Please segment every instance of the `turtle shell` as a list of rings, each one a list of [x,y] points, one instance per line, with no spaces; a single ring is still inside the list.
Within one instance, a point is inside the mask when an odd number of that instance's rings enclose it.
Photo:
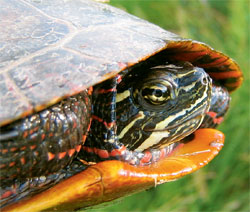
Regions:
[[[232,91],[241,85],[242,79],[242,74],[238,65],[227,56],[200,42],[182,38],[159,27],[110,6],[86,0],[78,0],[70,1],[56,0],[52,1],[46,0],[40,1],[34,0],[14,1],[2,0],[0,10],[0,56],[0,99],[5,104],[0,104],[0,126],[4,125],[54,104],[66,97],[76,94],[89,87],[114,76],[119,72],[129,67],[158,55],[165,62],[169,60],[189,61],[194,65],[204,68],[211,77],[221,85]]]
[[[1,0],[0,18],[0,99],[5,104],[0,104],[0,126],[5,125],[56,103],[62,99],[80,92],[84,89],[103,81],[114,76],[121,71],[146,61],[152,62],[155,57],[163,63],[167,61],[189,61],[194,65],[204,68],[214,81],[232,92],[242,84],[242,74],[238,65],[229,57],[200,42],[182,38],[157,26],[109,6],[86,0],[42,0],[11,0]],[[83,172],[72,177],[44,192],[24,201],[5,208],[2,211],[38,211],[58,208],[63,210],[94,205],[149,188],[165,182],[171,181],[190,173],[205,165],[219,152],[223,145],[224,137],[221,132],[211,129],[201,129],[196,131],[194,141],[184,144],[185,148],[177,149],[172,156],[148,167],[134,167],[118,161],[106,161],[92,166]]]

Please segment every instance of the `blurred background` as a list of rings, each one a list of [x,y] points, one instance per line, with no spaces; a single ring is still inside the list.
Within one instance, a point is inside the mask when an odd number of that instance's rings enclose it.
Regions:
[[[204,168],[175,182],[170,182],[144,192],[139,193],[102,207],[88,211],[108,212],[115,211],[180,211],[182,212],[191,211],[250,211],[250,180],[249,176],[250,172],[249,165],[250,160],[249,147],[250,139],[249,135],[250,131],[250,101],[249,97],[250,73],[249,55],[250,51],[249,47],[250,29],[250,1],[246,0],[163,0],[156,1],[147,0],[111,0],[109,4],[120,8],[143,19],[147,20],[184,37],[205,42],[214,48],[223,52],[236,60],[240,66],[244,74],[245,79],[242,87],[232,94],[232,100],[230,109],[224,122],[219,128],[226,136],[225,146],[219,155],[209,164]]]

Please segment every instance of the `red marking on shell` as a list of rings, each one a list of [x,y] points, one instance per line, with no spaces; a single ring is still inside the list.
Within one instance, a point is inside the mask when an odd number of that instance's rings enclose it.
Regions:
[[[214,55],[215,57],[214,56],[213,61],[209,61],[211,62],[204,64],[203,62],[202,64],[202,68],[216,67],[217,65],[217,67],[221,65],[226,64],[228,62],[229,58],[220,57],[220,54],[217,54],[217,58],[215,58],[216,56],[216,52]]]
[[[78,153],[80,151],[82,146],[81,145],[77,145],[79,146],[75,146],[77,147],[75,148]]]
[[[8,152],[8,149],[3,149],[1,150],[2,154],[4,154]]]
[[[13,167],[16,163],[15,162],[11,162],[9,165],[9,167]]]
[[[98,150],[97,154],[98,152],[99,157],[104,158],[109,158],[109,154],[107,150],[98,149]]]
[[[97,91],[99,93],[97,94],[102,94],[111,92],[115,92],[116,90],[116,88],[112,88],[108,89],[101,89]]]
[[[10,150],[12,151],[10,152],[13,152],[17,150],[17,148],[16,147],[12,147]]]
[[[25,163],[26,162],[24,157],[23,157],[21,158],[20,159],[20,160],[23,166]]]
[[[3,199],[7,198],[13,194],[14,194],[14,192],[9,190],[5,192],[1,195],[1,199]]]
[[[114,149],[110,152],[110,156],[113,157],[120,155],[121,155],[125,152],[123,151],[126,151],[126,147],[124,146],[123,146],[119,149]]]
[[[60,153],[59,153],[57,157],[59,158],[57,159],[61,159],[65,157],[66,153],[67,152],[62,152]]]
[[[48,161],[52,160],[55,156],[56,155],[50,152],[48,152],[47,156],[48,154]]]
[[[145,154],[144,155],[140,162],[140,164],[142,164],[150,162],[151,158],[152,158],[152,154],[148,151],[147,151],[143,153]]]
[[[31,151],[32,150],[36,148],[36,145],[31,145],[33,146],[30,146]]]
[[[212,78],[219,79],[228,79],[229,77],[232,78],[239,78],[241,76],[241,72],[231,71],[226,71],[224,72],[220,72],[212,73],[214,72],[209,72],[209,74]]]
[[[49,133],[49,137],[52,137],[53,135],[53,133]]]
[[[231,88],[239,87],[241,85],[242,81],[241,78],[239,81],[233,82],[226,82],[225,85],[230,87]]]
[[[70,149],[69,151],[68,149],[68,154],[70,157],[74,154],[76,150],[74,149]]]

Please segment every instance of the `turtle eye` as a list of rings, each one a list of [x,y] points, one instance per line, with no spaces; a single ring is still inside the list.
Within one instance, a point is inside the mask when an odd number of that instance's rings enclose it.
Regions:
[[[168,101],[171,97],[172,90],[171,92],[171,86],[165,84],[159,83],[148,83],[143,86],[141,90],[141,95],[145,101],[151,104],[156,105],[161,105]]]

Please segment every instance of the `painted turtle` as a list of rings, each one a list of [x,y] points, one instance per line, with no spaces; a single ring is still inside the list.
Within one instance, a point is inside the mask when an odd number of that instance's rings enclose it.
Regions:
[[[215,156],[222,146],[223,134],[218,131],[211,129],[221,122],[228,107],[229,98],[228,93],[240,86],[242,79],[242,75],[237,65],[233,60],[202,43],[181,38],[158,27],[109,6],[87,1],[41,1],[30,1],[14,2],[2,1],[1,9],[1,61],[1,112],[1,158],[2,197],[4,206],[23,197],[28,191],[29,195],[51,186],[68,177],[74,175],[50,189],[30,198],[3,208],[3,210],[42,210],[54,208],[63,209],[84,207],[111,200],[130,193],[145,189],[160,183],[176,179],[203,166]],[[63,196],[53,195],[63,190]],[[98,163],[86,169],[93,161]],[[99,160],[116,159],[99,163]]]

